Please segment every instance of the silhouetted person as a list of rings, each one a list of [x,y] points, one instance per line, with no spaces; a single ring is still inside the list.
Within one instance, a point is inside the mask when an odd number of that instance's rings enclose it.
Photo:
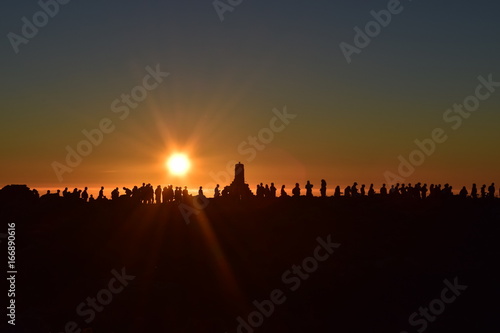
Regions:
[[[174,185],[169,185],[168,187],[167,198],[167,202],[173,202],[175,197],[173,186]]]
[[[434,198],[436,195],[436,188],[434,184],[431,184],[430,187],[430,194],[429,198],[430,197]]]
[[[351,196],[354,197],[358,196],[357,182],[354,182],[354,183],[350,189]]]
[[[164,204],[168,202],[168,190],[167,186],[164,186],[162,190],[162,203],[164,203]]]
[[[481,194],[481,198],[483,199],[486,198],[486,186],[487,185],[483,184],[480,190]]]
[[[366,185],[362,184],[360,190],[360,194],[361,196],[365,196],[365,186]]]
[[[63,193],[63,197],[66,198],[70,197],[69,196],[68,187],[65,187],[65,188],[62,193]]]
[[[388,194],[386,186],[386,184],[382,184],[384,185],[380,188],[380,195],[382,196],[386,196]]]
[[[74,188],[73,192],[71,193],[70,197],[74,199],[80,199],[81,190],[78,190],[78,188]]]
[[[427,190],[428,192],[427,185],[428,184],[424,184],[421,188],[421,197],[422,199],[426,199],[427,195]]]
[[[270,189],[268,184],[266,184],[264,190],[264,196],[265,198],[269,198],[270,196]]]
[[[217,184],[214,190],[214,198],[216,198],[220,197],[220,193],[219,184]]]
[[[445,196],[446,196],[446,197],[450,195],[450,188],[448,183],[447,182],[444,186],[444,187],[441,193]]]
[[[104,197],[104,188],[102,185],[101,188],[99,192],[98,198],[96,199],[103,199]]]
[[[344,197],[351,197],[351,187],[349,186],[347,186],[344,191]]]
[[[182,191],[180,187],[176,187],[175,189],[174,196],[176,202],[179,203],[181,202],[182,198]]]
[[[394,196],[398,195],[397,194],[397,190],[394,185],[391,185],[391,189],[389,191],[389,195]]]
[[[149,183],[148,182],[147,189],[147,203],[150,204],[154,203],[154,200],[155,192],[152,185]]]
[[[320,193],[321,197],[326,197],[327,185],[326,181],[323,178],[321,181]]]
[[[488,188],[488,194],[489,198],[493,199],[495,195],[495,186],[493,182]]]
[[[139,189],[139,194],[141,204],[146,202],[146,184],[144,183],[142,183],[142,185]]]
[[[189,192],[188,191],[187,186],[185,186],[183,191],[182,192],[183,199],[187,200],[189,196]]]
[[[472,185],[471,196],[473,199],[477,199],[478,195],[478,192],[476,184],[475,183]]]
[[[288,197],[288,195],[286,191],[285,190],[285,185],[282,185],[280,193],[280,197]]]
[[[157,204],[160,204],[161,203],[162,189],[160,185],[158,185],[157,188],[156,187],[154,194],[155,192],[155,200]]]
[[[463,186],[463,187],[459,193],[459,197],[463,198],[467,198],[468,192],[465,186]]]
[[[125,195],[124,196],[128,198],[131,198],[132,194],[132,190],[128,189],[130,188],[124,187],[123,188],[123,189],[125,193]]]
[[[117,200],[119,197],[119,191],[117,186],[111,193],[111,199],[113,200]]]
[[[257,187],[256,194],[258,198],[263,198],[265,194],[264,193],[264,188],[263,183],[261,183],[257,185]]]
[[[132,197],[135,202],[140,202],[140,195],[139,191],[140,192],[138,187],[136,186],[134,186],[132,190]]]
[[[312,191],[313,186],[310,182],[309,180],[308,180],[305,186],[306,190],[306,197],[311,197],[313,196]]]
[[[341,196],[341,191],[340,186],[337,185],[334,192],[334,197],[337,198]]]
[[[93,203],[95,200],[92,194],[91,194],[89,198],[89,203]]]
[[[299,183],[296,183],[295,187],[293,188],[292,193],[293,197],[300,197],[300,190],[301,192],[300,188]]]
[[[375,191],[373,187],[375,185],[371,184],[369,189],[368,192],[368,196],[370,197],[374,197],[375,195]]]
[[[84,202],[87,202],[89,196],[87,191],[88,189],[89,188],[85,187],[83,192],[82,192],[81,196]]]
[[[413,189],[414,189],[411,184],[410,182],[406,188],[406,196],[408,197],[412,197],[413,195]]]
[[[412,197],[420,199],[421,189],[421,183],[417,183],[414,187],[411,188],[411,195]]]
[[[199,187],[198,195],[201,197],[203,197],[204,196],[202,186]]]
[[[270,197],[272,198],[276,198],[276,192],[277,190],[274,184],[275,183],[271,183],[270,190]]]
[[[443,193],[441,188],[441,184],[437,184],[435,188],[436,197],[437,196],[439,197],[442,196],[442,192]]]

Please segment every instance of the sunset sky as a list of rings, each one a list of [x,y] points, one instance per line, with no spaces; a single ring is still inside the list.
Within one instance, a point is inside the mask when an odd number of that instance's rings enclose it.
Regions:
[[[37,188],[134,186],[142,183],[213,187],[214,182],[229,185],[227,166],[239,161],[245,164],[246,178],[253,191],[257,182],[286,184],[289,191],[295,182],[303,184],[309,179],[318,188],[323,177],[328,183],[330,196],[336,185],[344,186],[354,182],[379,185],[386,182],[386,171],[398,176],[399,154],[406,159],[418,147],[413,141],[431,138],[433,129],[441,128],[447,137],[407,178],[403,182],[451,183],[457,194],[462,185],[500,183],[500,129],[500,4],[493,1],[401,1],[398,14],[392,14],[391,21],[347,62],[339,45],[344,42],[354,46],[355,26],[364,31],[366,24],[375,18],[369,13],[388,9],[388,1],[266,1],[244,0],[230,11],[224,12],[222,22],[211,0],[176,1],[72,1],[59,7],[59,11],[15,52],[8,33],[22,36],[23,16],[33,23],[33,15],[42,9],[36,1],[6,0],[2,2],[0,25],[4,36],[1,44],[0,185],[23,184]],[[91,146],[92,151],[73,167],[66,166],[67,145],[73,149],[86,138],[82,131],[98,128],[108,118],[113,131],[103,134],[100,144]],[[496,87],[482,87],[479,92],[490,95],[459,125],[446,111],[476,93],[480,76],[498,83]],[[184,152],[191,158],[192,168],[185,177],[173,176],[166,170],[165,161],[174,152]],[[158,69],[163,73],[145,80],[150,88],[143,100],[130,108],[120,97],[143,85],[145,77]],[[261,151],[252,147],[248,137],[260,136],[267,142],[258,141]],[[69,167],[72,171],[57,174],[53,162]],[[290,118],[272,120],[286,110]]]

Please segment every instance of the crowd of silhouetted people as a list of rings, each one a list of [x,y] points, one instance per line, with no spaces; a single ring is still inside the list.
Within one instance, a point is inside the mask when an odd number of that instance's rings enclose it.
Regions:
[[[331,197],[337,198],[342,197],[350,198],[363,197],[411,198],[420,199],[454,197],[478,199],[495,198],[495,183],[488,186],[484,184],[479,188],[474,183],[469,191],[464,185],[456,194],[450,184],[430,184],[430,185],[418,183],[414,184],[394,184],[389,187],[384,184],[376,191],[373,184],[366,188],[365,184],[354,183],[341,190],[340,186],[336,186]],[[123,186],[122,191],[117,187],[112,190],[108,199],[105,194],[105,188],[101,187],[96,198],[88,192],[88,188],[81,189],[75,188],[71,191],[66,187],[62,192],[58,190],[53,193],[49,191],[40,197],[36,189],[31,191],[37,199],[46,200],[61,198],[86,202],[127,200],[142,204],[177,203],[191,201],[195,196],[191,195],[185,185],[184,188],[171,185],[165,186],[158,185],[154,187],[150,184],[143,183],[142,186],[135,186],[131,189]],[[252,195],[258,199],[314,197],[313,192],[314,185],[308,180],[304,186],[305,195],[299,183],[295,184],[289,196],[285,185],[282,185],[279,194],[274,183],[266,184],[261,183],[257,185],[256,192]],[[221,191],[218,183],[213,192],[213,199],[234,197],[228,185]],[[323,178],[319,189],[320,197],[327,198],[327,183]],[[205,198],[203,189],[200,185],[197,196]]]
[[[180,202],[185,201],[193,196],[188,191],[187,187],[173,187],[173,185],[164,186],[163,189],[160,184],[155,188],[150,184],[143,183],[142,186],[135,186],[131,189],[126,187],[122,187],[122,191],[117,187],[112,190],[109,199],[105,194],[105,189],[102,185],[96,198],[91,194],[88,193],[88,187],[86,187],[82,190],[77,188],[70,192],[67,187],[62,192],[58,189],[54,194],[49,190],[39,198],[43,200],[48,199],[61,198],[76,200],[81,200],[85,202],[88,202],[129,199],[138,203],[150,204],[157,203]],[[198,195],[204,195],[201,186]],[[35,193],[38,197],[38,192]]]
[[[443,186],[440,184],[431,184],[428,188],[427,184],[416,183],[413,187],[411,183],[405,184],[395,183],[389,189],[384,183],[377,193],[372,183],[367,190],[365,184],[359,185],[356,181],[353,184],[345,187],[342,192],[340,186],[336,186],[334,192],[333,197],[373,197],[377,195],[383,197],[404,197],[420,199],[444,197],[452,197],[456,195],[453,191],[453,187],[447,183]],[[471,198],[475,199],[495,198],[495,184],[493,183],[489,186],[482,184],[479,192],[476,184],[473,184],[470,193],[464,185],[457,195],[463,198]],[[268,190],[268,186],[261,183],[257,189],[257,198],[260,190],[261,196],[265,196],[269,193],[269,197],[273,197],[273,190]],[[322,178],[320,189],[320,197],[327,197],[327,182]],[[308,180],[305,186],[305,197],[313,197],[312,189],[314,186]],[[292,197],[301,197],[301,192],[300,184],[296,183],[292,191]],[[285,189],[285,185],[282,185],[280,197],[287,197],[288,195]],[[272,182],[270,189],[275,188]]]

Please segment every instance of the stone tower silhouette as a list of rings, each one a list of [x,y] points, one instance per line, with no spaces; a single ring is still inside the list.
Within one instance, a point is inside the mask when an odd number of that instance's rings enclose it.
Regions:
[[[245,184],[244,175],[244,165],[239,162],[239,163],[235,165],[235,177],[233,182],[236,184],[242,185]]]
[[[239,199],[253,197],[253,194],[250,189],[248,184],[245,183],[244,170],[244,165],[240,162],[235,165],[235,177],[233,181],[229,187],[229,194],[231,197],[235,197]]]

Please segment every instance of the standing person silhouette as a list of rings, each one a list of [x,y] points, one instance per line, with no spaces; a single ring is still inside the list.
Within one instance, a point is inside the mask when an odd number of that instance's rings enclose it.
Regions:
[[[168,190],[167,193],[167,201],[169,202],[173,202],[175,197],[175,193],[173,187],[174,186],[170,184],[167,189]]]
[[[380,195],[382,196],[386,196],[388,194],[386,184],[385,185],[384,183],[380,189]]]
[[[321,197],[326,197],[327,185],[326,181],[323,179],[321,180],[321,184],[320,191]]]
[[[164,204],[168,202],[168,190],[167,186],[164,186],[162,192],[162,203],[164,203]]]
[[[272,198],[276,198],[276,192],[277,190],[273,182],[272,181],[270,188],[270,197]]]
[[[486,186],[487,185],[483,184],[480,190],[481,192],[481,197],[482,199],[486,198]]]
[[[83,193],[82,191],[82,195],[81,196],[84,202],[87,202],[89,196],[87,191],[88,189],[89,188],[85,187]]]
[[[478,195],[478,192],[476,184],[475,183],[472,185],[471,196],[473,199],[477,199]]]
[[[180,203],[182,200],[182,191],[181,187],[177,187],[176,185],[174,193],[174,198],[176,203]]]
[[[427,195],[427,190],[428,192],[427,185],[428,184],[424,184],[421,188],[421,195],[422,199],[426,199]]]
[[[268,184],[266,184],[264,190],[264,196],[265,198],[269,198],[270,196],[270,189]]]
[[[160,185],[158,185],[155,191],[155,199],[157,204],[160,204],[161,203],[162,189]]]
[[[361,196],[365,196],[365,184],[362,184],[360,190],[360,194]]]
[[[221,185],[217,184],[214,190],[214,198],[216,198],[220,197],[220,191],[219,186]]]
[[[495,185],[493,182],[488,188],[488,197],[492,199],[494,198],[495,194]]]
[[[309,180],[308,180],[305,186],[306,190],[306,197],[311,197],[313,196],[312,191],[313,186],[310,182]]]

